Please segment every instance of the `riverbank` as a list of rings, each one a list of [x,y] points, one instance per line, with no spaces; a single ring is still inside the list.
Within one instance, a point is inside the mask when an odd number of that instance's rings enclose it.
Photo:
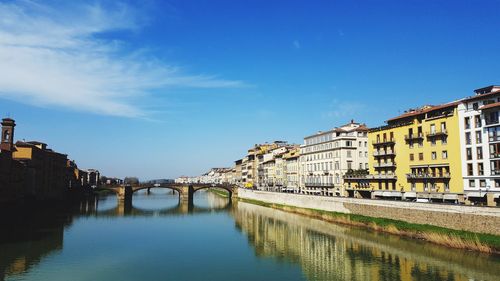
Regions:
[[[229,193],[227,191],[214,188],[209,188],[208,191],[213,193],[219,196],[224,198],[228,198],[229,197]]]
[[[240,191],[238,200],[249,203],[281,210],[323,220],[329,222],[366,228],[377,231],[422,240],[441,245],[453,248],[490,253],[500,254],[500,236],[487,233],[479,233],[470,231],[453,229],[427,224],[421,224],[386,218],[334,211],[315,208],[307,208],[261,200],[252,199],[245,193],[254,191]],[[266,196],[265,192],[259,196]],[[493,226],[498,228],[498,225]]]

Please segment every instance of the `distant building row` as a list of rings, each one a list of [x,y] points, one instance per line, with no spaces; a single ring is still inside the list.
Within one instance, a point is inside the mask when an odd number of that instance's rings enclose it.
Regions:
[[[0,150],[0,202],[17,201],[28,198],[39,200],[54,199],[61,199],[68,191],[81,189],[87,187],[97,186],[99,182],[100,174],[98,170],[91,169],[87,170],[82,170],[78,168],[75,162],[68,159],[66,154],[59,153],[47,148],[46,144],[34,141],[27,142],[21,141],[14,142],[14,129],[16,125],[14,120],[9,118],[4,118],[2,122]]]
[[[177,179],[188,181],[206,181],[237,184],[243,187],[294,193],[371,198],[385,198],[411,200],[422,198],[433,201],[472,202],[493,205],[499,204],[500,188],[500,86],[489,86],[475,90],[473,96],[440,105],[429,105],[409,110],[401,115],[386,121],[386,125],[369,129],[363,124],[352,122],[334,129],[305,137],[302,145],[292,145],[282,141],[257,145],[249,149],[246,156],[236,161],[234,167],[211,171],[202,177]]]

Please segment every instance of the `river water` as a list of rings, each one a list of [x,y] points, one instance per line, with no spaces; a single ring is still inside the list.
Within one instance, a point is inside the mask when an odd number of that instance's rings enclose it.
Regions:
[[[107,196],[87,201],[72,207],[55,207],[51,210],[38,210],[20,215],[5,214],[0,231],[0,280],[35,280],[39,281],[76,280],[184,280],[188,281],[203,280],[273,280],[500,280],[500,257],[446,248],[422,242],[329,223],[272,209],[240,202],[230,204],[228,199],[203,191],[195,193],[194,206],[186,206],[179,203],[177,195],[161,189],[153,189],[151,194],[139,193],[134,195],[132,207],[119,204],[115,196]]]

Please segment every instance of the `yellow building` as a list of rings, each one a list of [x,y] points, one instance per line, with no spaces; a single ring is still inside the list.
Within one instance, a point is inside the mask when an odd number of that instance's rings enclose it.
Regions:
[[[458,101],[437,106],[425,106],[421,108],[410,110],[399,116],[388,120],[386,126],[371,129],[368,134],[369,144],[369,175],[346,178],[346,186],[349,196],[369,198],[383,197],[407,199],[424,198],[437,201],[446,200],[454,201],[463,199],[463,188],[458,111],[457,112]]]

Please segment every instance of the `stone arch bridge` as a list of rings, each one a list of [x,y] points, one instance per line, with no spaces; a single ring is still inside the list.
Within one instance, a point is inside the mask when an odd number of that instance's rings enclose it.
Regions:
[[[237,185],[221,184],[203,184],[199,183],[195,184],[187,184],[167,183],[162,184],[148,184],[130,185],[126,185],[114,187],[100,187],[95,189],[96,191],[103,190],[108,190],[113,192],[117,195],[119,199],[127,202],[131,202],[133,193],[141,190],[145,190],[149,193],[151,188],[162,188],[174,190],[178,192],[180,201],[185,203],[192,204],[193,202],[193,196],[196,191],[203,189],[213,188],[217,188],[226,190],[229,194],[229,200],[237,196]]]

